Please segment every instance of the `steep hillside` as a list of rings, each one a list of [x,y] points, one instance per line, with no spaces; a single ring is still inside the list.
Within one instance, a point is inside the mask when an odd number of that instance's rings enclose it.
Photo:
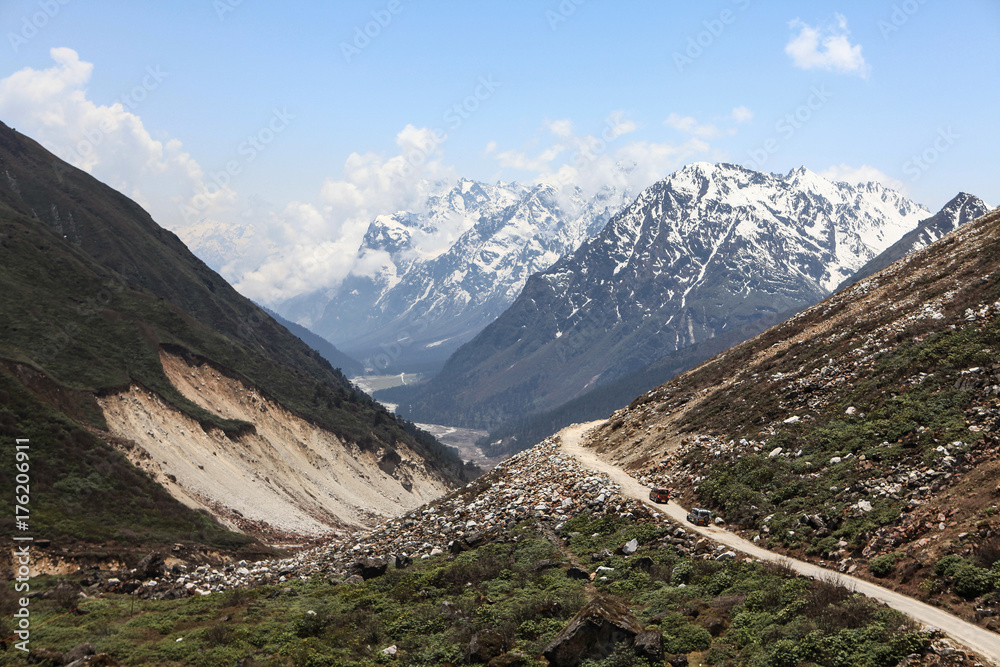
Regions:
[[[443,483],[465,474],[460,461],[431,438],[394,418],[367,397],[355,391],[342,374],[195,258],[174,235],[160,228],[138,205],[81,171],[66,165],[29,139],[0,124],[0,308],[6,317],[0,328],[0,352],[7,384],[30,392],[5,418],[8,430],[16,433],[54,413],[65,415],[64,449],[41,448],[36,452],[38,468],[60,472],[36,478],[33,490],[53,504],[46,528],[65,537],[110,540],[124,531],[147,536],[144,525],[158,523],[161,510],[187,520],[196,534],[205,520],[173,503],[172,509],[128,510],[148,507],[149,485],[130,485],[127,478],[111,475],[118,457],[82,429],[116,443],[96,399],[142,387],[210,433],[219,432],[236,439],[255,431],[252,423],[211,412],[185,397],[164,373],[160,356],[165,349],[207,360],[294,414],[367,451],[390,451],[400,442],[420,455]],[[13,490],[10,470],[0,474],[3,489]],[[91,523],[87,507],[104,520]]]
[[[529,276],[548,267],[598,231],[625,203],[626,194],[607,188],[588,200],[577,191],[568,194],[545,184],[529,188],[515,183],[486,184],[463,180],[446,193],[430,197],[423,213],[402,212],[378,217],[370,225],[358,253],[358,267],[380,267],[369,275],[352,273],[336,290],[298,297],[278,307],[288,317],[305,324],[378,372],[438,370],[450,354],[489,324],[515,300]]]
[[[611,411],[628,405],[635,397],[696,366],[715,355],[750,338],[792,315],[793,311],[762,317],[752,323],[730,329],[714,337],[668,354],[642,369],[594,389],[552,410],[519,419],[515,419],[492,431],[477,443],[490,457],[505,457],[522,450],[569,425],[603,418]],[[376,398],[388,392],[376,392]]]
[[[873,183],[857,187],[828,181],[802,168],[782,177],[750,171],[739,166],[698,163],[683,169],[647,189],[580,249],[529,280],[515,303],[502,316],[451,357],[442,372],[402,404],[399,412],[417,420],[491,428],[512,418],[552,409],[592,389],[639,370],[670,353],[765,317],[815,303],[861,266],[927,217],[927,211],[895,192]]]
[[[318,353],[335,368],[341,371],[345,376],[350,377],[360,375],[364,372],[364,367],[360,362],[341,351],[328,341],[306,328],[284,318],[269,309],[263,309],[280,324]]]
[[[921,222],[917,228],[906,234],[898,241],[865,265],[841,284],[838,290],[855,283],[878,272],[911,253],[927,246],[963,225],[988,213],[991,209],[979,198],[965,193],[961,193],[954,198],[937,214]]]
[[[605,456],[630,467],[641,480],[672,485],[686,502],[708,506],[761,543],[835,562],[845,571],[870,572],[911,593],[971,611],[973,605],[994,608],[997,598],[988,595],[1000,582],[990,568],[1000,561],[996,478],[1000,471],[1000,442],[997,438],[1000,392],[1000,212],[994,211],[732,350],[646,394],[613,415],[594,440]]]

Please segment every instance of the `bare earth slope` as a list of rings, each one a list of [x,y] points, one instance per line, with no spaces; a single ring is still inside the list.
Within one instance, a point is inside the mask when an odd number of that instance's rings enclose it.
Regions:
[[[218,416],[252,423],[255,432],[230,437],[219,429],[204,430],[197,422],[166,403],[158,396],[138,386],[99,399],[110,432],[139,446],[128,453],[135,463],[152,473],[179,500],[192,507],[205,509],[233,528],[263,536],[321,535],[338,528],[354,529],[403,512],[439,496],[448,489],[439,475],[428,473],[421,459],[401,442],[394,449],[364,450],[290,412],[256,390],[208,365],[191,366],[184,358],[164,352],[161,357],[165,374],[184,397]]]

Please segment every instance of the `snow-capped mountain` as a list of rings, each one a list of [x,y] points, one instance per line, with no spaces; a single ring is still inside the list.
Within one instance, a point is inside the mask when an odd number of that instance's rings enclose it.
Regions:
[[[651,186],[578,250],[529,280],[514,304],[478,336],[455,353],[442,372],[402,408],[408,417],[426,421],[485,426],[555,407],[585,391],[646,366],[665,355],[761,317],[809,305],[828,295],[838,284],[929,216],[928,210],[876,183],[853,185],[831,182],[802,167],[784,176],[755,172],[736,165],[695,163]]]
[[[966,193],[961,193],[954,198],[937,214],[921,222],[917,228],[907,233],[894,244],[873,259],[842,283],[838,290],[874,274],[909,254],[926,247],[961,226],[986,214],[992,210],[990,206],[977,197]]]
[[[588,200],[577,191],[567,193],[546,185],[532,187],[503,183],[490,185],[462,179],[453,189],[428,199],[424,214],[402,212],[377,217],[369,226],[358,252],[358,269],[336,289],[294,299],[278,308],[287,316],[304,324],[377,370],[412,368],[423,362],[441,362],[505,310],[519,294],[530,275],[545,269],[600,230],[611,216],[624,206],[626,195],[607,188]]]

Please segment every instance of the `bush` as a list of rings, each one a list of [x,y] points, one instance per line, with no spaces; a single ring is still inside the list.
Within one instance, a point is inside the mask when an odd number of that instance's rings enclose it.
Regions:
[[[664,633],[664,650],[668,653],[676,654],[707,650],[711,642],[711,635],[708,630],[700,626],[692,624],[686,624]]]
[[[993,578],[990,571],[968,563],[963,563],[956,570],[954,574],[954,589],[957,595],[967,598],[973,598],[993,590]]]
[[[953,577],[958,567],[965,562],[961,557],[953,554],[949,554],[939,559],[935,566],[935,574],[939,576],[948,577]]]
[[[894,569],[899,556],[898,554],[883,554],[871,560],[869,564],[869,569],[874,576],[881,578],[888,576]]]

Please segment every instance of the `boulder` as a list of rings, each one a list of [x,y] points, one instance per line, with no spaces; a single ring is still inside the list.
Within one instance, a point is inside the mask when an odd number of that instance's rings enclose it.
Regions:
[[[611,654],[618,643],[622,641],[630,641],[643,630],[642,625],[623,603],[599,594],[588,602],[543,651],[543,655],[553,667],[576,667],[588,659],[599,660]]]
[[[407,568],[413,564],[413,560],[410,556],[403,554],[397,554],[395,557],[395,567],[398,569],[403,569]]]
[[[466,657],[469,662],[474,663],[487,663],[505,653],[505,642],[503,636],[497,632],[489,631],[480,631],[473,636],[466,650]]]
[[[384,559],[378,558],[366,558],[356,562],[352,567],[352,571],[359,575],[365,580],[376,578],[382,576],[387,571],[388,563]]]
[[[632,565],[635,568],[647,572],[649,572],[655,563],[655,562],[651,557],[647,556],[643,556],[633,562]]]
[[[590,575],[588,571],[582,568],[573,566],[567,569],[566,576],[572,579],[585,580],[590,580]]]
[[[621,550],[624,555],[632,555],[637,551],[638,547],[638,543],[637,539],[633,539],[628,542],[622,546]]]
[[[136,575],[138,578],[149,579],[160,577],[164,575],[165,571],[165,562],[162,556],[158,553],[153,553],[149,554],[140,560],[136,567]]]
[[[43,648],[41,649],[32,649],[27,656],[27,660],[28,664],[42,665],[47,667],[50,666],[57,666],[65,664],[64,654],[56,650]]]
[[[663,664],[664,658],[663,636],[660,630],[648,629],[639,633],[633,641],[633,645],[636,655],[654,664]]]

